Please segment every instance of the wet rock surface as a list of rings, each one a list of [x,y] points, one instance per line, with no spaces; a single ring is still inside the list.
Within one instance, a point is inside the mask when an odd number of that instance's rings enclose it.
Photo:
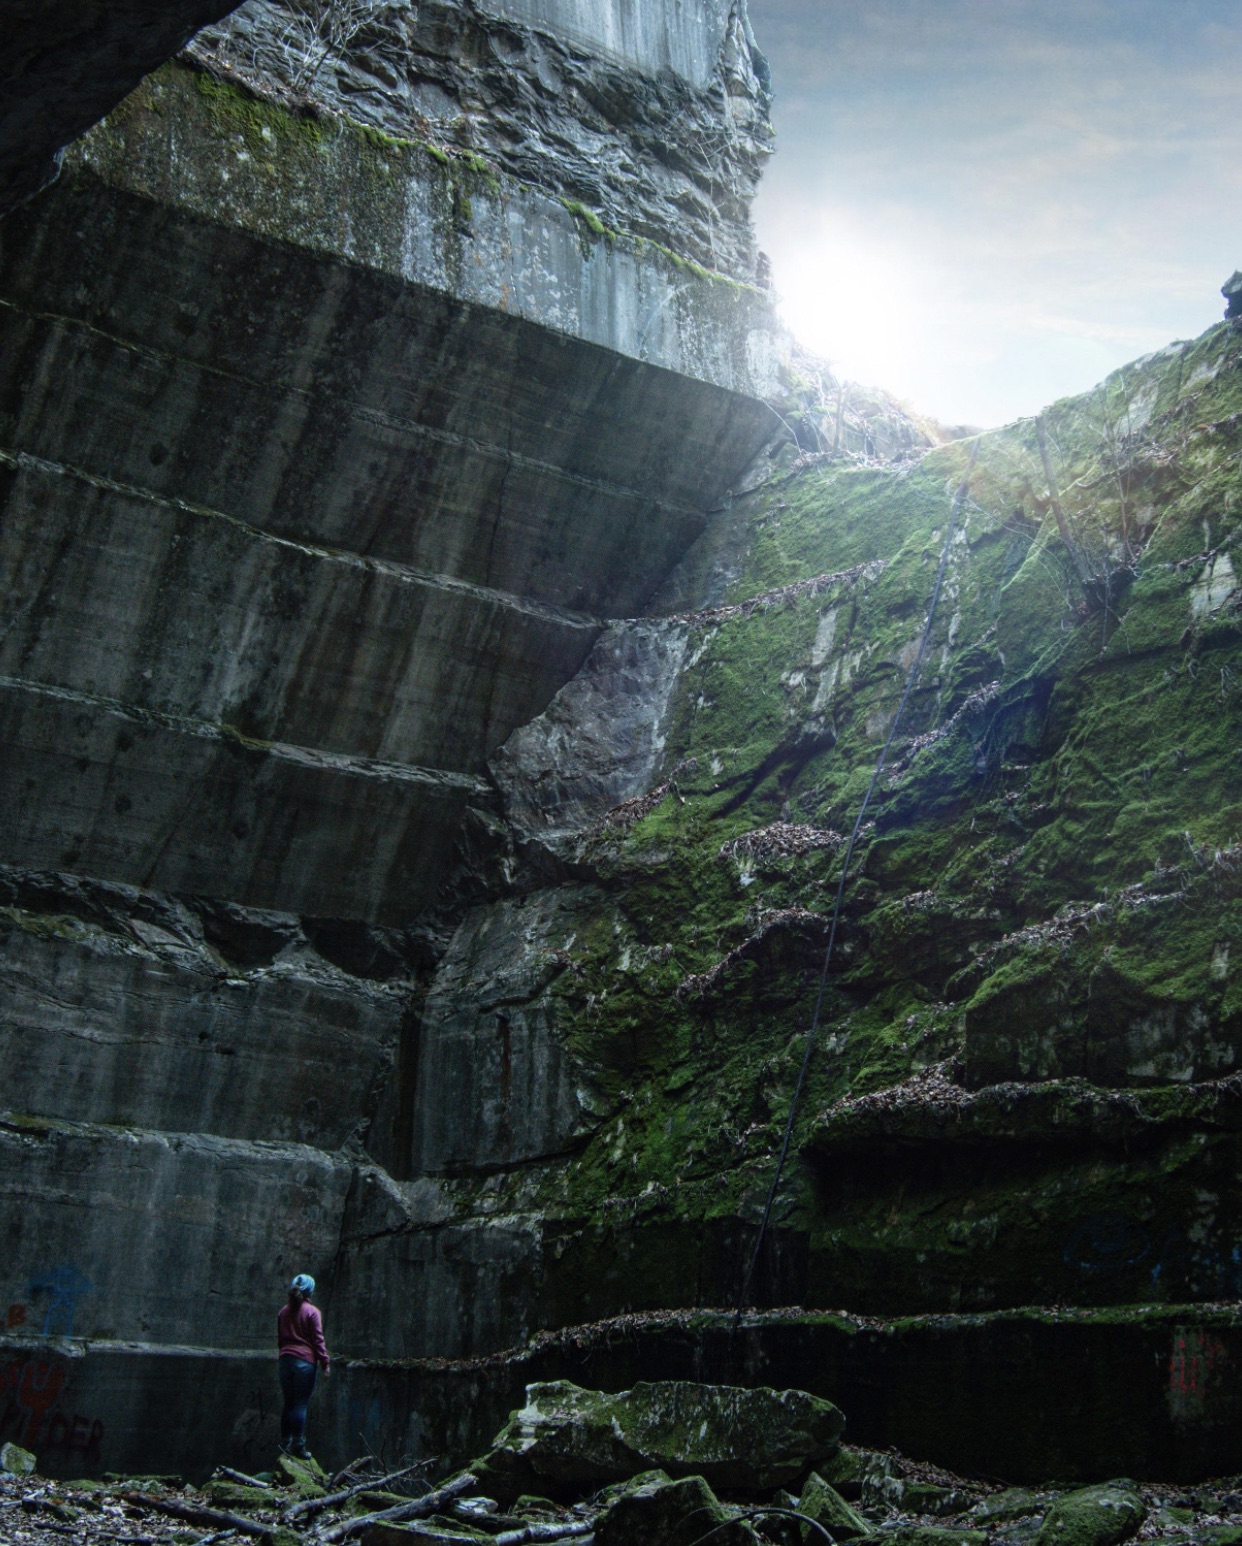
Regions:
[[[626,1543],[645,1542],[652,1546],[690,1546],[709,1530],[713,1538],[737,1546],[744,1546],[757,1540],[754,1530],[744,1521],[731,1518],[702,1477],[692,1476],[679,1480],[663,1478],[641,1479],[610,1502],[595,1528],[597,1546],[622,1546]]]
[[[509,892],[513,849],[486,760],[575,673],[609,618],[637,610],[704,525],[707,508],[771,436],[772,414],[750,394],[772,366],[748,318],[771,331],[769,299],[632,238],[603,234],[545,187],[524,186],[465,148],[392,135],[279,90],[260,97],[181,61],[149,80],[71,153],[60,183],[6,221],[0,260],[0,582],[12,602],[0,651],[5,873],[0,877],[6,1177],[1,1207],[12,1212],[6,1332],[240,1350],[270,1339],[267,1284],[304,1269],[351,1286],[335,1335],[364,1355],[485,1351],[527,1333],[531,1318],[513,1288],[537,1255],[538,1223],[473,1219],[434,1176],[474,1178],[571,1150],[599,1119],[595,1094],[568,1061],[555,980],[564,968],[538,944],[507,966],[480,906]],[[197,1324],[174,1325],[158,1252],[213,1288]],[[458,980],[473,960],[508,985],[476,1007]],[[446,963],[424,1031],[422,1012],[440,958]],[[650,435],[632,438],[647,399]]]

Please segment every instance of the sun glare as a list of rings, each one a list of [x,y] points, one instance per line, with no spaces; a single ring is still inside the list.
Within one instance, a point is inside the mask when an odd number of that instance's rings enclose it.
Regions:
[[[838,374],[868,385],[882,386],[901,395],[910,390],[913,360],[912,344],[919,331],[920,280],[912,265],[897,252],[846,232],[825,218],[815,223],[818,229],[784,245],[776,275],[782,317],[797,340],[829,360]]]

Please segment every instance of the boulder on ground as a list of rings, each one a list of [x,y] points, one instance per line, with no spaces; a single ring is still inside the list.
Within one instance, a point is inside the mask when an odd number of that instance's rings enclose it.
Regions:
[[[960,1530],[942,1527],[913,1524],[906,1524],[873,1536],[872,1540],[882,1542],[884,1546],[984,1546],[988,1539],[986,1532],[975,1530]]]
[[[848,1540],[869,1534],[871,1528],[840,1494],[818,1474],[813,1472],[804,1484],[798,1504],[798,1512],[824,1527],[836,1540]],[[804,1523],[801,1527],[801,1540],[808,1541],[817,1538],[817,1533]]]
[[[658,1467],[674,1478],[698,1475],[714,1486],[766,1492],[798,1479],[837,1450],[845,1419],[832,1403],[801,1391],[670,1382],[643,1383],[616,1394],[585,1390],[565,1381],[528,1385],[526,1406],[512,1414],[489,1454],[474,1467],[482,1485],[496,1495],[511,1499],[518,1491],[551,1490],[560,1494],[592,1490]]]
[[[5,1442],[0,1448],[0,1473],[15,1475],[32,1475],[36,1468],[36,1456],[31,1452],[12,1442]]]
[[[282,1454],[278,1460],[278,1468],[282,1484],[291,1484],[302,1498],[313,1499],[325,1496],[327,1478],[318,1462],[309,1457],[305,1458]]]
[[[651,1479],[621,1490],[597,1524],[594,1536],[595,1546],[692,1546],[710,1533],[713,1546],[758,1546],[756,1534],[745,1520],[731,1517],[701,1476],[691,1476],[674,1481]]]
[[[865,1506],[888,1506],[888,1484],[897,1478],[895,1462],[890,1455],[876,1451],[843,1446],[829,1459],[816,1467],[819,1475],[843,1497],[852,1502],[861,1500]]]
[[[1045,1512],[1051,1500],[1051,1494],[1037,1492],[1029,1488],[1012,1487],[986,1497],[971,1510],[972,1521],[991,1527]]]
[[[1036,1539],[1037,1546],[1117,1546],[1137,1533],[1147,1517],[1147,1510],[1134,1484],[1122,1479],[1080,1489],[1062,1496],[1051,1505]]]

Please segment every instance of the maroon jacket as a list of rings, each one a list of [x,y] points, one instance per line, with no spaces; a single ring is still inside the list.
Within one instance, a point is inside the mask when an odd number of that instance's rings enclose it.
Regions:
[[[323,1368],[325,1374],[329,1372],[330,1361],[323,1334],[322,1319],[319,1309],[309,1301],[305,1301],[295,1309],[287,1302],[280,1310],[277,1317],[278,1349],[280,1356],[290,1355]]]

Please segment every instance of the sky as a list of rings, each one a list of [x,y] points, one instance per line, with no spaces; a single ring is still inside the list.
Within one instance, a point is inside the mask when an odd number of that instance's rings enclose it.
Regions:
[[[747,0],[756,38],[772,67],[777,148],[765,172],[754,214],[786,320],[797,337],[850,379],[884,388],[943,423],[992,427],[1092,386],[1119,364],[1206,329],[1224,313],[1219,287],[1242,263],[1242,0]]]

